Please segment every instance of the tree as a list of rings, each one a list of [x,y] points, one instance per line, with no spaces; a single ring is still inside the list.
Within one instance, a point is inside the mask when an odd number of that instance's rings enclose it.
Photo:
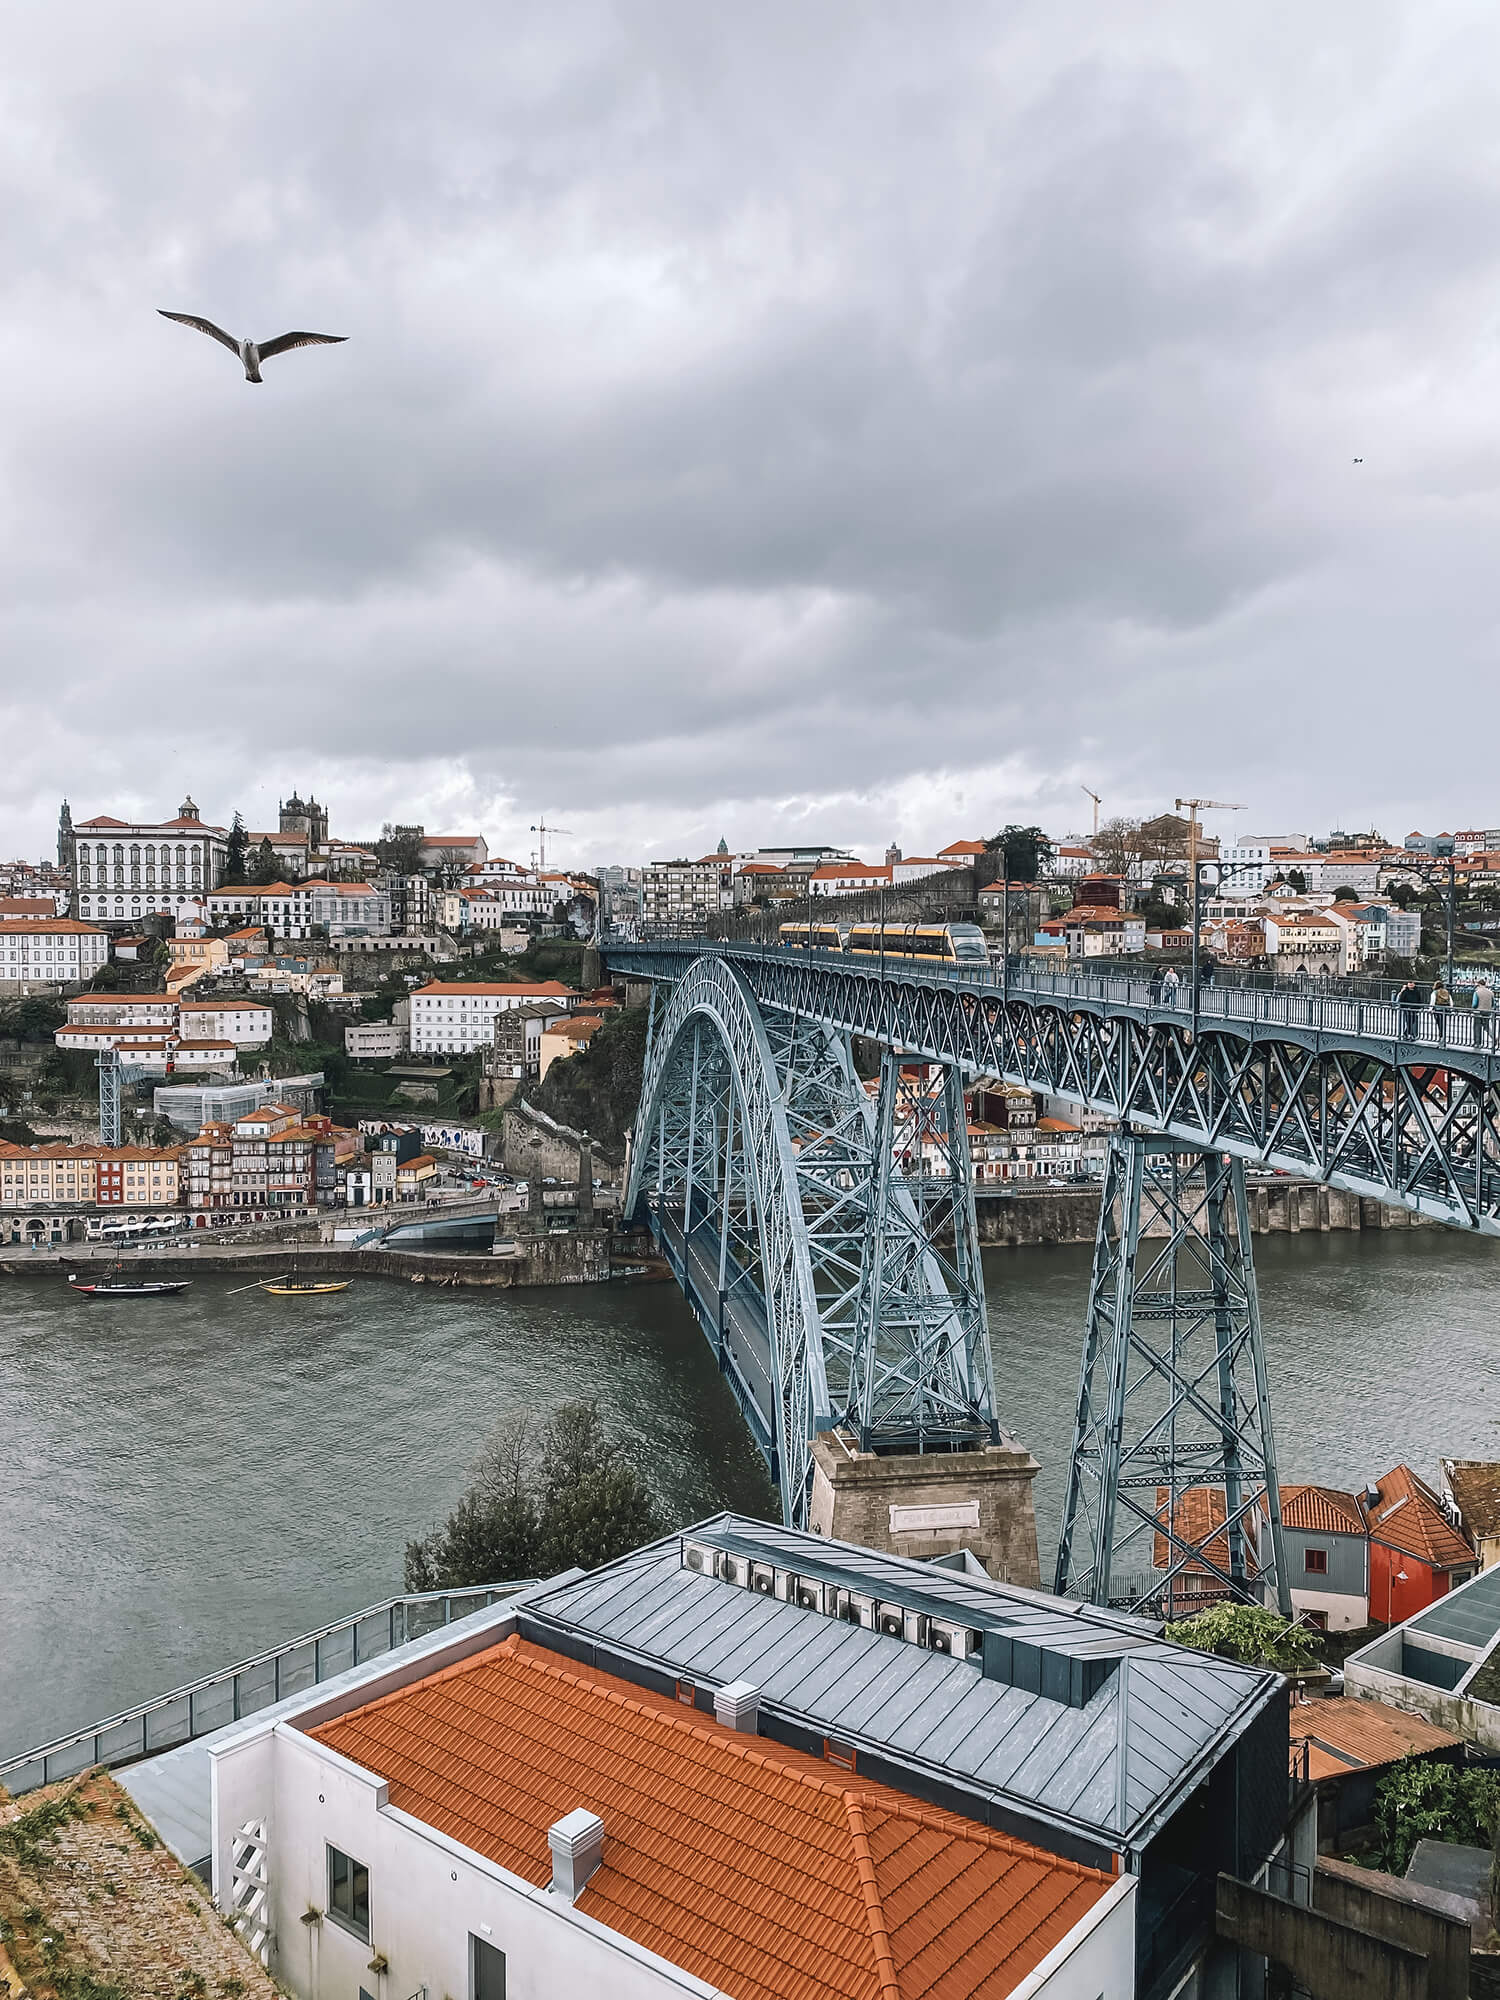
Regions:
[[[1334,890],[1334,903],[1349,902],[1357,903],[1360,899],[1358,892],[1351,885],[1342,885]]]
[[[995,880],[1035,882],[1053,860],[1052,843],[1038,826],[1021,826],[1010,824],[986,842],[983,865],[987,880],[976,885],[982,887]]]
[[[1467,1845],[1491,1845],[1500,1816],[1500,1775],[1491,1770],[1470,1770],[1422,1758],[1408,1758],[1395,1765],[1380,1782],[1375,1793],[1374,1822],[1379,1840],[1378,1867],[1403,1876],[1417,1842],[1424,1838]]]
[[[1171,1641],[1226,1658],[1294,1673],[1317,1665],[1314,1636],[1304,1627],[1284,1620],[1278,1614],[1247,1604],[1224,1602],[1166,1626],[1165,1635]]]
[[[1305,894],[1307,888],[1305,875],[1300,869],[1292,868],[1286,876],[1287,885],[1297,894]]]
[[[594,1401],[563,1404],[541,1428],[523,1413],[505,1421],[473,1474],[470,1486],[442,1526],[405,1547],[405,1579],[409,1590],[449,1589],[552,1573],[574,1566],[597,1568],[662,1533],[661,1516],[622,1439],[610,1432]]]
[[[1139,820],[1123,817],[1113,817],[1105,822],[1093,837],[1092,848],[1101,868],[1107,873],[1124,877],[1129,875],[1140,858],[1141,826]]]
[[[221,884],[229,886],[243,884],[246,880],[246,863],[248,847],[248,838],[241,813],[237,811],[233,814],[231,828],[227,837],[225,863]]]
[[[257,848],[254,863],[249,879],[253,885],[264,886],[275,882],[278,878],[277,861],[268,836],[263,837]]]

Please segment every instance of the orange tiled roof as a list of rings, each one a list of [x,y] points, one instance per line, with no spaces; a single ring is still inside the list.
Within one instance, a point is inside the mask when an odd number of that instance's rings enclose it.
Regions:
[[[1451,1525],[1435,1492],[1408,1467],[1400,1464],[1377,1483],[1374,1505],[1361,1504],[1369,1532],[1373,1539],[1437,1568],[1450,1568],[1474,1564],[1474,1552],[1460,1533]]]
[[[414,990],[412,997],[449,995],[464,996],[503,996],[527,994],[549,997],[554,995],[569,996],[575,990],[555,980],[535,982],[513,982],[509,983],[432,981]]]
[[[1358,1502],[1353,1494],[1313,1485],[1295,1485],[1280,1487],[1283,1524],[1289,1528],[1323,1534],[1350,1534],[1363,1537],[1365,1529]]]
[[[1109,1890],[1111,1878],[783,1746],[724,1728],[708,1716],[512,1637],[472,1659],[311,1731],[313,1737],[386,1780],[392,1804],[539,1887],[551,1879],[546,1828],[580,1805],[599,1814],[605,1825],[603,1861],[579,1897],[577,1909],[739,2000],[884,2000],[899,1993],[931,2000],[1002,2000]]]
[[[1177,1536],[1202,1550],[1207,1562],[1201,1564],[1189,1559],[1187,1569],[1195,1573],[1212,1574],[1208,1566],[1226,1574],[1230,1567],[1230,1550],[1225,1525],[1227,1513],[1226,1498],[1223,1488],[1196,1487],[1179,1496],[1174,1525]],[[1180,1555],[1163,1530],[1167,1516],[1170,1496],[1167,1487],[1156,1488],[1156,1517],[1163,1525],[1154,1534],[1154,1567],[1167,1569]],[[1259,1509],[1253,1507],[1241,1520],[1246,1545],[1245,1558],[1249,1575],[1259,1575],[1257,1540],[1260,1523]]]
[[[1294,1704],[1291,1711],[1292,1742],[1306,1741],[1310,1744],[1309,1775],[1313,1781],[1394,1762],[1406,1756],[1454,1748],[1462,1739],[1428,1721],[1377,1701],[1345,1695],[1316,1701],[1306,1708]]]

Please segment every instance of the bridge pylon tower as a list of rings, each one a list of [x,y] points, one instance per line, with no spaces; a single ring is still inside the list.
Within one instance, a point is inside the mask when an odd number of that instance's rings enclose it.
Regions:
[[[1056,1568],[1057,1592],[1101,1605],[1134,1606],[1171,1619],[1227,1597],[1291,1613],[1272,1424],[1242,1159],[1124,1130],[1111,1139],[1096,1239],[1067,1498]]]

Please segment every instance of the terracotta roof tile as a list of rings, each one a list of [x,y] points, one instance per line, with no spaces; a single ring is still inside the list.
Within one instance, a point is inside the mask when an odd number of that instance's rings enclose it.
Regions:
[[[583,1912],[739,2000],[912,2000],[1001,2000],[1110,1888],[1110,1878],[782,1746],[723,1728],[709,1717],[513,1638],[486,1653],[311,1731],[313,1736],[386,1780],[391,1803],[539,1886],[551,1879],[546,1827],[579,1804],[599,1813],[605,1824],[604,1859],[577,1902]]]
[[[1408,1467],[1400,1464],[1378,1482],[1374,1505],[1360,1502],[1372,1539],[1437,1568],[1451,1568],[1474,1564],[1474,1551],[1449,1521],[1435,1492]]]
[[[1313,1485],[1282,1486],[1280,1490],[1283,1522],[1285,1526],[1314,1533],[1364,1536],[1365,1528],[1358,1501],[1353,1494]]]

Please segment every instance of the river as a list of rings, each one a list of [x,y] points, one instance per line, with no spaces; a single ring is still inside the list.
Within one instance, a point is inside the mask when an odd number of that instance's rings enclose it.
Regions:
[[[399,1590],[404,1542],[447,1512],[493,1427],[506,1412],[592,1392],[630,1437],[673,1518],[768,1504],[762,1469],[679,1294],[665,1286],[509,1291],[424,1290],[373,1278],[338,1296],[302,1303],[235,1291],[236,1280],[203,1278],[175,1301],[84,1305],[55,1279],[8,1282],[0,1302],[0,1755],[18,1751]],[[1436,1230],[1259,1238],[1256,1252],[1283,1477],[1353,1486],[1402,1459],[1431,1474],[1440,1455],[1500,1456],[1500,1350],[1494,1321],[1500,1245]],[[1002,1419],[1042,1462],[1036,1497],[1045,1573],[1056,1542],[1091,1252],[1070,1246],[986,1253],[987,1281]]]

